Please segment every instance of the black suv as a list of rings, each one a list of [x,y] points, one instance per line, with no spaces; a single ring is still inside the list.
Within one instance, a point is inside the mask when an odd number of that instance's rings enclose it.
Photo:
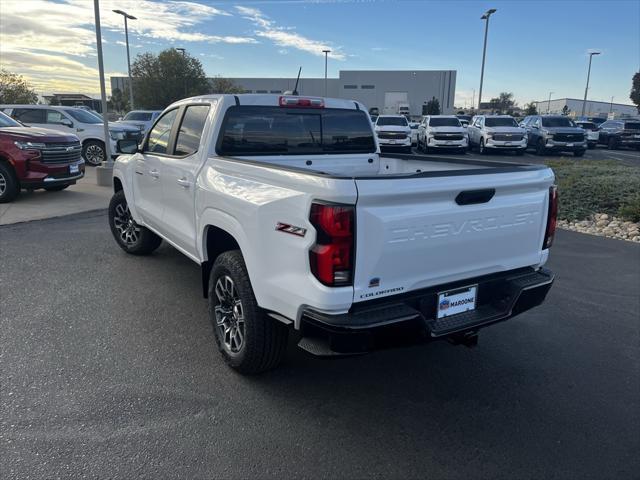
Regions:
[[[527,116],[520,125],[527,130],[528,146],[534,148],[537,155],[544,155],[549,152],[560,152],[564,151],[571,152],[578,157],[583,156],[587,148],[587,143],[585,131],[577,126],[571,119],[565,116],[551,115],[535,115],[533,116]]]
[[[609,120],[601,124],[599,131],[599,143],[608,146],[609,149],[616,149],[622,147],[628,147],[640,150],[640,119],[632,119],[630,120]]]

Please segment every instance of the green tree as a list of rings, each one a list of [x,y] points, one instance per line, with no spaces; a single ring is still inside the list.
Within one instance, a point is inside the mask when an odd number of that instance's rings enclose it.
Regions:
[[[640,72],[636,72],[632,78],[632,86],[630,94],[630,98],[636,106],[639,114],[640,112]]]
[[[441,111],[440,108],[439,100],[434,96],[432,99],[427,102],[425,109],[425,115],[439,115]]]
[[[170,104],[180,99],[192,96],[206,94],[211,90],[200,61],[186,52],[184,54],[172,48],[160,52],[157,56],[148,52],[137,56],[131,68],[134,85],[134,90],[136,106],[147,109],[163,109]]]
[[[210,81],[210,88],[209,93],[220,94],[232,94],[243,93],[245,89],[241,86],[236,84],[231,80],[217,76]]]
[[[108,109],[119,113],[121,112],[125,112],[130,110],[129,100],[128,89],[125,89],[125,92],[117,88],[112,91],[111,97],[108,102]]]
[[[5,103],[9,104],[13,103],[18,104],[36,104],[38,100],[38,96],[29,83],[20,75],[14,74],[2,69],[0,72],[0,103]]]
[[[489,103],[491,109],[501,114],[513,109],[515,105],[515,101],[513,99],[513,93],[507,92],[501,92],[498,97],[492,98]]]
[[[524,114],[528,116],[531,115],[537,115],[538,113],[536,105],[533,101],[525,105],[525,109]]]

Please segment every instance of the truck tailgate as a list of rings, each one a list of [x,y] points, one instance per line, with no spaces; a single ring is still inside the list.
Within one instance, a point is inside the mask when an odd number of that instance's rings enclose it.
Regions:
[[[553,184],[554,177],[550,169],[536,170],[442,176],[419,176],[407,178],[378,178],[356,179],[358,198],[356,206],[357,237],[354,288],[354,303],[491,273],[540,264],[547,260],[542,250],[547,215],[549,187]]]

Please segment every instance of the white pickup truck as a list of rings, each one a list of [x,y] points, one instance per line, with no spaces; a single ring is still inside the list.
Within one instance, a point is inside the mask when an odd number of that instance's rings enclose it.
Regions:
[[[227,364],[243,373],[256,373],[276,366],[284,355],[289,331],[295,330],[301,348],[318,355],[352,355],[399,343],[442,338],[469,346],[476,343],[478,329],[509,318],[542,303],[554,279],[544,267],[555,232],[557,201],[553,172],[546,166],[450,159],[443,161],[408,155],[382,156],[365,107],[357,102],[339,99],[268,95],[211,95],[182,100],[166,108],[140,145],[130,140],[120,140],[121,154],[114,167],[114,194],[109,207],[109,225],[120,248],[133,255],[151,254],[164,240],[201,266],[203,287],[217,344]]]

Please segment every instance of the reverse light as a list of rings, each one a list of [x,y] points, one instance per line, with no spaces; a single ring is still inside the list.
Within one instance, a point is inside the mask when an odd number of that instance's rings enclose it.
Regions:
[[[543,245],[543,249],[547,249],[552,246],[555,234],[557,224],[558,204],[558,197],[557,186],[555,184],[549,188],[549,201],[547,221]]]
[[[324,108],[324,100],[321,98],[304,97],[290,96],[283,96],[279,97],[279,107],[306,108]]]
[[[317,231],[316,243],[312,247],[310,251],[310,264],[312,273],[319,281],[325,285],[334,287],[351,285],[353,276],[354,226],[354,207],[349,205],[326,204],[312,203],[310,214],[310,221]]]

